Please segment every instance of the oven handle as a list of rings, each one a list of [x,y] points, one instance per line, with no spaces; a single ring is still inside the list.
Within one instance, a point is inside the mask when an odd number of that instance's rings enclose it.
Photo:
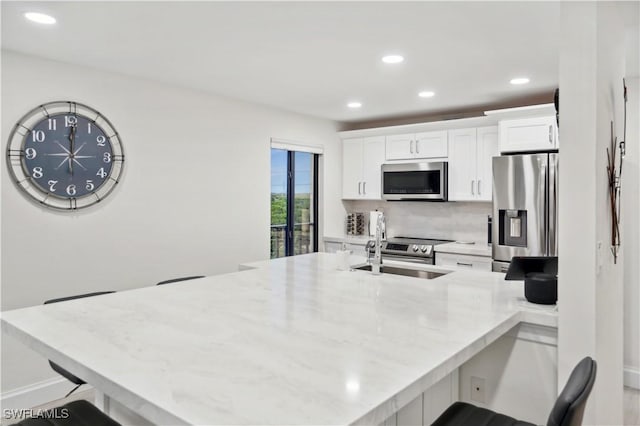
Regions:
[[[398,255],[382,253],[382,257],[384,262],[384,259],[397,260],[405,261],[405,262],[417,264],[434,265],[434,257],[418,258],[412,257],[410,256]]]

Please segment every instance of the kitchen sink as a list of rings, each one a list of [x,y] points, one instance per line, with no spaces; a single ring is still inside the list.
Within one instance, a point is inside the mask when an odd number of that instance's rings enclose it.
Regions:
[[[439,277],[445,275],[446,273],[403,268],[385,265],[381,265],[381,273],[385,274],[389,274],[400,275],[419,278],[427,279],[431,279]],[[372,267],[370,264],[359,266],[352,269],[358,270],[371,271]]]

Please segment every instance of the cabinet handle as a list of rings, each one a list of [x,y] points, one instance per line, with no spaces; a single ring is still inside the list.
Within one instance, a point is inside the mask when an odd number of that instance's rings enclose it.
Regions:
[[[358,183],[358,194],[360,195],[362,194],[361,189],[361,184],[363,183],[359,182]]]
[[[410,143],[410,153],[413,154],[413,140],[411,140]]]
[[[477,189],[478,195],[481,195],[481,180],[478,180],[477,185]]]
[[[419,141],[417,140],[415,141],[416,153],[419,153]]]
[[[470,263],[458,262],[455,263],[459,266],[463,266],[472,267],[474,266]]]
[[[553,143],[553,126],[551,125],[549,125],[549,143]]]
[[[472,195],[475,195],[474,188],[474,182],[476,181],[472,180],[471,183],[471,191]]]
[[[366,182],[363,182],[362,186],[363,188],[363,195],[366,195]]]

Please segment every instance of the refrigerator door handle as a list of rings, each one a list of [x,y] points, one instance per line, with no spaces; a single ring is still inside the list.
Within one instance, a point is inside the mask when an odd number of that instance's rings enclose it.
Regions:
[[[557,154],[550,154],[549,158],[548,181],[548,207],[547,211],[548,219],[547,233],[548,245],[548,256],[557,256],[557,211],[558,193],[557,189],[558,177],[558,158]]]
[[[542,213],[543,219],[543,229],[544,235],[542,251],[543,256],[549,256],[549,192],[548,159],[547,162],[541,165],[541,170],[540,179],[542,182],[542,187],[544,188],[543,203],[543,209]]]

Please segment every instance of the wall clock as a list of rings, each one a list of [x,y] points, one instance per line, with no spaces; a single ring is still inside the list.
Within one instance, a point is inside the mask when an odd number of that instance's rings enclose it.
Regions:
[[[76,102],[66,101],[57,101],[41,105],[26,113],[15,125],[10,135],[7,147],[7,155],[8,167],[14,181],[21,190],[34,200],[47,207],[64,210],[73,210],[87,207],[100,201],[110,194],[119,181],[123,170],[124,152],[119,135],[109,120],[93,108]]]

